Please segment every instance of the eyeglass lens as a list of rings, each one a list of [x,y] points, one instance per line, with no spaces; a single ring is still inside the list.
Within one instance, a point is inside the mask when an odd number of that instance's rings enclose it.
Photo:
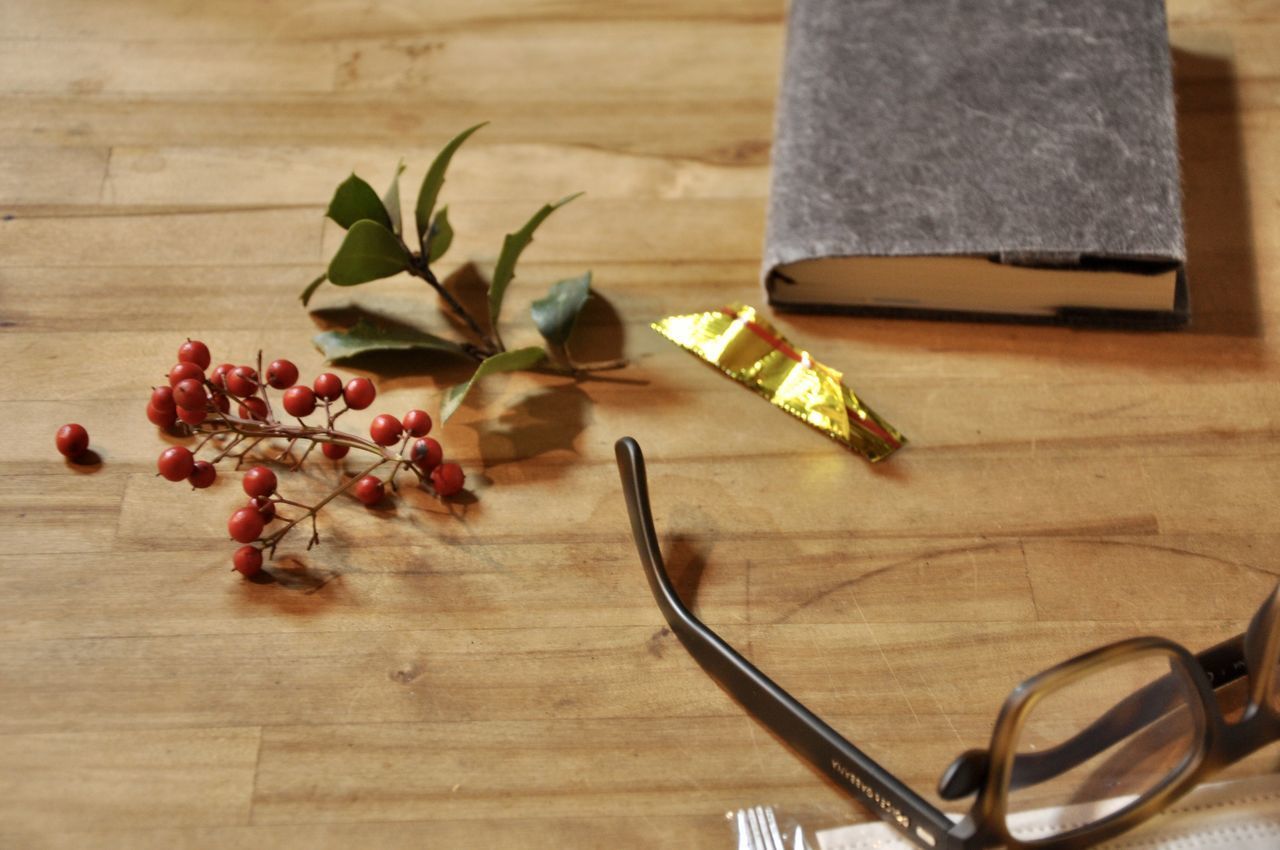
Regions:
[[[1010,834],[1024,842],[1051,839],[1042,826],[1033,826],[1015,813],[1034,808],[1070,806],[1065,828],[1082,828],[1111,812],[1128,809],[1188,766],[1199,741],[1200,704],[1185,677],[1174,669],[1172,654],[1157,651],[1122,657],[1043,694],[1028,714],[1018,734],[1006,812]],[[1090,804],[1097,800],[1134,795],[1132,801],[1105,809]],[[1141,700],[1128,699],[1138,691],[1150,687]],[[1099,734],[1103,728],[1114,730],[1109,734]]]

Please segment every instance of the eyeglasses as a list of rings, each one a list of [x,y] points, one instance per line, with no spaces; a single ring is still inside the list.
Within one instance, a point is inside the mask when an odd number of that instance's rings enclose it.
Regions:
[[[1176,643],[1157,637],[1130,638],[1087,652],[1029,678],[1012,691],[997,716],[989,749],[964,752],[944,772],[937,791],[944,800],[977,795],[966,817],[956,823],[829,726],[761,672],[690,612],[680,599],[665,570],[650,509],[643,456],[634,438],[618,440],[616,455],[637,548],[655,598],[670,627],[701,666],[777,736],[853,798],[887,821],[920,847],[965,850],[999,846],[1045,850],[1076,850],[1110,838],[1149,818],[1210,775],[1280,737],[1280,586],[1273,590],[1244,633],[1195,655]],[[1092,806],[1081,821],[1053,834],[1024,831],[1011,811],[1026,801],[1073,804],[1122,794],[1120,804],[1101,814]],[[1225,717],[1215,690],[1247,677],[1247,701],[1240,716]]]

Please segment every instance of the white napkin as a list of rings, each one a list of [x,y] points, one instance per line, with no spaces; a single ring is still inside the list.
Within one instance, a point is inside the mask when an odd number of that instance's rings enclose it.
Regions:
[[[1276,850],[1280,845],[1280,773],[1200,786],[1164,812],[1131,831],[1099,846],[1100,850],[1214,850],[1220,848],[1235,850]],[[873,823],[836,828],[815,833],[821,850],[917,850],[885,823]],[[1016,835],[1030,837],[1033,830],[1041,830],[1046,835],[1096,817],[1100,811],[1113,810],[1132,798],[1121,798],[1090,804],[1027,811],[1012,816]]]

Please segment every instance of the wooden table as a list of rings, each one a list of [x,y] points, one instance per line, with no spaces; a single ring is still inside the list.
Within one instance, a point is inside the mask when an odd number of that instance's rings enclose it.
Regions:
[[[8,847],[731,847],[726,810],[763,802],[820,827],[869,817],[774,740],[704,675],[664,627],[632,549],[611,446],[630,433],[648,450],[654,505],[670,560],[706,618],[839,729],[924,791],[956,752],[983,744],[1000,701],[1021,677],[1101,642],[1152,631],[1199,648],[1239,630],[1280,573],[1280,240],[1280,4],[1171,0],[1195,325],[1185,333],[1147,334],[1020,326],[777,316],[783,330],[831,364],[913,443],[876,468],[840,450],[657,337],[646,325],[657,316],[761,299],[757,283],[783,11],[777,0],[395,3],[7,1],[0,9],[0,410],[4,417],[0,574],[0,845]],[[142,417],[147,394],[188,334],[207,341],[217,361],[289,356],[310,376],[323,367],[295,294],[325,265],[341,234],[321,219],[332,188],[354,169],[380,187],[403,154],[409,195],[435,150],[460,128],[492,120],[457,157],[444,193],[459,235],[450,257],[492,264],[502,237],[542,203],[581,188],[589,193],[545,224],[511,288],[508,340],[524,340],[523,311],[552,281],[590,268],[608,304],[585,329],[594,348],[623,346],[633,365],[600,381],[524,375],[493,379],[442,431],[447,451],[466,466],[475,501],[450,508],[419,492],[371,514],[350,500],[335,503],[317,550],[283,546],[274,584],[251,584],[230,573],[224,518],[243,498],[232,473],[203,494],[153,477],[163,438]],[[435,409],[457,374],[418,359],[381,365],[379,410]],[[327,307],[355,299],[433,322],[434,306],[422,285],[400,280],[322,295]],[[53,450],[53,432],[67,420],[86,424],[103,461],[87,471],[66,466]],[[1239,770],[1274,770],[1274,753]]]

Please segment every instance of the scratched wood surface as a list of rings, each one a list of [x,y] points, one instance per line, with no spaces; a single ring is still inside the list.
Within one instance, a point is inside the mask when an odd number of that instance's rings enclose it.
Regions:
[[[673,567],[705,618],[850,738],[925,792],[956,752],[983,744],[1000,701],[1019,678],[1103,641],[1156,632],[1198,648],[1239,630],[1280,573],[1280,65],[1280,3],[1170,0],[1196,325],[1174,335],[779,315],[782,329],[830,363],[914,442],[890,462],[872,469],[676,350],[646,328],[654,317],[761,299],[756,286],[783,10],[778,0],[373,2],[5,0],[0,7],[0,531],[0,845],[7,847],[731,847],[726,810],[767,802],[815,827],[867,819],[867,813],[797,760],[708,679],[662,626],[633,552],[612,458],[613,440],[630,433],[647,449],[656,517]],[[218,360],[248,361],[259,347],[318,372],[313,325],[294,297],[336,247],[339,233],[321,219],[330,191],[352,168],[380,185],[403,154],[413,188],[435,149],[462,126],[493,120],[457,157],[445,193],[459,235],[451,257],[492,264],[502,237],[540,203],[583,188],[588,194],[550,219],[527,254],[506,312],[516,318],[550,282],[590,267],[606,299],[584,328],[586,349],[624,349],[633,364],[606,382],[527,376],[493,379],[442,432],[447,450],[467,467],[475,503],[450,511],[421,493],[377,513],[337,503],[313,552],[286,545],[275,584],[249,584],[230,574],[224,518],[239,498],[235,475],[198,494],[152,477],[163,439],[142,418],[146,395],[188,334],[208,341]],[[457,370],[432,374],[417,360],[381,368],[382,409],[435,408]],[[77,471],[53,453],[53,430],[67,420],[87,425],[103,463]],[[421,288],[396,280],[356,293],[378,309],[423,311]],[[320,303],[338,307],[351,293],[328,290]],[[1240,771],[1275,769],[1274,752]]]

